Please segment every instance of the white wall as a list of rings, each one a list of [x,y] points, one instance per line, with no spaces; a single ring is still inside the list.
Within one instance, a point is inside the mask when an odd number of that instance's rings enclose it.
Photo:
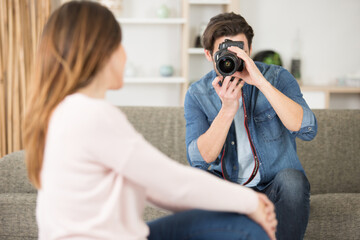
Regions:
[[[335,83],[336,78],[351,73],[360,72],[360,0],[303,0],[299,1],[291,0],[240,0],[240,12],[254,29],[255,35],[253,43],[253,52],[266,49],[272,49],[280,53],[285,66],[289,69],[290,61],[293,51],[293,44],[298,28],[301,34],[302,79],[305,84],[328,84]]]
[[[302,80],[304,84],[326,85],[335,83],[337,78],[349,74],[360,72],[360,0],[239,0],[240,12],[254,29],[255,35],[253,43],[253,52],[270,49],[280,52],[285,68],[290,69],[290,60],[293,53],[293,43],[298,29],[301,34]],[[158,69],[161,64],[169,63],[175,66],[175,75],[180,75],[181,61],[180,62],[181,26],[141,26],[122,24],[124,35],[123,43],[126,47],[129,61],[137,65],[137,76],[158,75]],[[180,105],[179,96],[181,88],[179,84],[154,85],[144,84],[127,84],[124,90],[108,93],[108,99],[116,105]],[[154,17],[157,9],[163,2],[172,8],[171,17],[181,17],[181,0],[123,0],[124,7],[123,17]],[[212,67],[202,55],[190,56],[190,81],[196,80]],[[213,16],[222,10],[215,6],[193,6],[190,12],[191,22],[198,20],[198,24],[207,23],[209,19],[204,20],[210,12]],[[331,100],[331,104],[338,108],[360,108],[360,94],[353,94],[345,96],[340,95]],[[198,31],[196,26],[191,25],[191,48],[193,43],[194,32]],[[58,3],[58,0],[51,0]],[[312,102],[319,102],[319,99]],[[219,11],[214,13],[214,9]]]

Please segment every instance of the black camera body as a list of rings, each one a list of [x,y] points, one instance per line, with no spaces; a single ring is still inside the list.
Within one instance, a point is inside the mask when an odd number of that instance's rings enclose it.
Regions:
[[[219,50],[216,52],[214,57],[215,61],[216,68],[220,74],[224,77],[233,75],[237,71],[241,72],[244,68],[244,62],[242,59],[238,58],[236,54],[226,49],[229,47],[233,46],[238,47],[242,49],[244,48],[244,42],[242,41],[234,41],[227,39],[225,39],[225,41],[219,44]]]

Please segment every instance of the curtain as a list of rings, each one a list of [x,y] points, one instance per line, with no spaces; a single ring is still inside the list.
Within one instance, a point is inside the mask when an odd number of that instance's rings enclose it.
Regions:
[[[0,0],[0,157],[12,152],[22,149],[22,135],[21,131],[22,119],[26,98],[26,91],[39,37],[46,21],[50,14],[51,7],[50,0]]]

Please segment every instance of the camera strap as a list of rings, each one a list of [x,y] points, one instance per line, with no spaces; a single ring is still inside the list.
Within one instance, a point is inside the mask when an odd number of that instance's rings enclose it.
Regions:
[[[255,148],[251,139],[249,130],[247,122],[247,116],[245,103],[244,98],[243,92],[242,94],[243,99],[244,119],[244,123],[247,134],[252,152],[254,157],[254,168],[248,180],[244,183],[241,185],[245,185],[244,186],[251,182],[255,177],[258,172],[259,168],[259,161],[256,152]],[[225,144],[223,148],[221,159],[221,167],[224,180],[225,179],[230,181],[230,178],[227,172],[224,159],[226,144]]]
[[[251,182],[255,177],[258,171],[259,167],[259,161],[256,154],[255,156],[254,154],[254,168],[251,175],[248,180],[244,183],[241,185],[245,185],[244,186]],[[227,180],[231,181],[226,169],[224,158],[226,145],[223,148],[221,159],[221,164],[222,174],[224,179]]]

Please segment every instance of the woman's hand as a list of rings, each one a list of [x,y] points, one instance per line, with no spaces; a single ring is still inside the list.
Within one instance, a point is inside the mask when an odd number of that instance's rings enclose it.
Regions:
[[[236,47],[233,46],[228,48],[228,50],[235,53],[238,57],[244,61],[244,66],[245,64],[243,71],[239,72],[237,72],[240,78],[241,78],[248,84],[253,85],[259,88],[260,85],[267,81],[257,67],[254,62],[247,54],[243,49]]]
[[[266,232],[270,238],[271,240],[275,240],[276,239],[275,235],[277,223],[274,205],[273,204],[267,197],[266,195],[261,193],[256,193],[258,194],[259,202],[257,210],[253,213],[249,214],[248,217],[260,225]]]
[[[224,80],[222,76],[217,77],[213,80],[212,84],[215,90],[222,102],[222,109],[225,111],[229,112],[235,116],[236,113],[239,107],[239,100],[242,94],[241,90],[244,84],[244,82],[240,80],[239,73],[236,73],[232,76],[226,76]],[[223,86],[220,86],[219,81],[220,81],[223,80],[222,85]],[[231,81],[232,77],[234,79]]]

